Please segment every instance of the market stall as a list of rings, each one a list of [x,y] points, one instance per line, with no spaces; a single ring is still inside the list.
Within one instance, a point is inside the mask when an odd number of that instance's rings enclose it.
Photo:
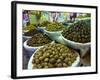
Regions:
[[[86,13],[81,14],[83,13],[64,12],[59,12],[41,11],[25,11],[23,12],[24,16],[28,19],[23,18],[23,39],[23,69],[46,68],[52,68],[67,67],[71,67],[86,66],[90,66],[91,64],[91,51],[90,53],[91,47],[91,15]],[[26,22],[24,21],[27,20]]]

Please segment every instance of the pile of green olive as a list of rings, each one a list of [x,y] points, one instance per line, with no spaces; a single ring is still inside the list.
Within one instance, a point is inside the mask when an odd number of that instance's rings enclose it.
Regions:
[[[47,36],[41,33],[38,33],[33,36],[32,37],[32,38],[27,41],[27,45],[33,47],[43,46],[44,45],[52,42],[52,40]]]
[[[48,31],[60,31],[64,29],[64,27],[61,23],[55,22],[51,22],[53,23],[47,24],[46,29]]]
[[[28,26],[23,27],[23,31],[28,31],[35,28],[35,26],[31,24],[26,25]]]
[[[45,27],[52,22],[46,21],[43,22],[38,24],[36,24],[33,26],[40,27]]]
[[[72,65],[73,62],[74,64],[75,59],[76,61],[77,56],[76,52],[74,50],[67,47],[62,44],[56,43],[52,43],[54,44],[48,44],[38,50],[33,56],[32,62],[33,66],[33,69],[50,68],[57,68],[64,67],[68,67]]]
[[[90,20],[82,20],[80,21],[79,21],[75,23],[74,23],[69,27],[67,28],[69,29],[64,30],[62,33],[62,34],[66,39],[77,42],[82,43],[86,43],[91,41],[91,27]]]

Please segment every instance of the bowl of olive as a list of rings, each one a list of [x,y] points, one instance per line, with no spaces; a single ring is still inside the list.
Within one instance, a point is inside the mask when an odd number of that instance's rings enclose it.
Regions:
[[[90,25],[91,27],[90,20],[91,19],[84,19],[86,20],[81,20],[76,22],[71,25],[69,26],[71,27],[69,27],[65,30],[62,32],[62,36],[60,36],[63,40],[64,44],[69,46],[75,49],[80,49],[81,53],[81,57],[82,55],[83,57],[89,48],[91,44],[91,29]]]
[[[53,23],[48,24],[44,30],[44,33],[50,37],[51,39],[56,40],[56,38],[58,38],[61,34],[61,33],[64,28],[64,27],[61,23],[55,22],[51,22]]]
[[[78,53],[79,52],[77,52],[74,50],[70,48],[69,48],[66,46],[62,44],[56,43],[52,43],[54,44],[48,44],[36,50],[32,56],[31,57],[28,63],[28,69],[41,69],[46,68],[44,69],[49,68],[62,68],[73,67],[77,67],[80,63],[80,57]]]
[[[45,45],[46,44],[54,42],[48,37],[48,36],[41,33],[39,33],[35,34],[34,37],[33,35],[31,39],[30,37],[30,39],[25,41],[24,44],[24,48],[28,51],[34,51],[39,48]]]
[[[32,29],[28,31],[23,33],[23,40],[25,41],[31,38],[32,38],[32,36],[39,32],[37,29]]]

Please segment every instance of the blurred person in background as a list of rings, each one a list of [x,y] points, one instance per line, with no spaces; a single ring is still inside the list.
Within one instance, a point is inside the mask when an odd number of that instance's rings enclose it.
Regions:
[[[77,16],[77,13],[71,12],[70,13],[69,17],[71,22],[74,22]]]
[[[28,21],[29,23],[29,18],[28,11],[24,10],[23,13],[23,25],[24,27],[27,26]]]
[[[51,11],[53,12],[49,12],[50,21],[52,22],[56,22],[58,19],[60,15],[60,12],[55,12]]]

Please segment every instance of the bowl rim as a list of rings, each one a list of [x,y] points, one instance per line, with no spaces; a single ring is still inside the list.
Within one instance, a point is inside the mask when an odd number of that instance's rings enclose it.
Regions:
[[[27,44],[28,40],[27,39],[24,43],[24,47],[28,49],[32,49],[42,47],[42,46],[35,47],[29,46]]]
[[[31,38],[33,36],[27,36],[23,35],[24,38]]]
[[[44,32],[53,33],[58,33],[56,32],[60,33],[64,30],[56,31],[49,31],[45,29],[44,28]]]

